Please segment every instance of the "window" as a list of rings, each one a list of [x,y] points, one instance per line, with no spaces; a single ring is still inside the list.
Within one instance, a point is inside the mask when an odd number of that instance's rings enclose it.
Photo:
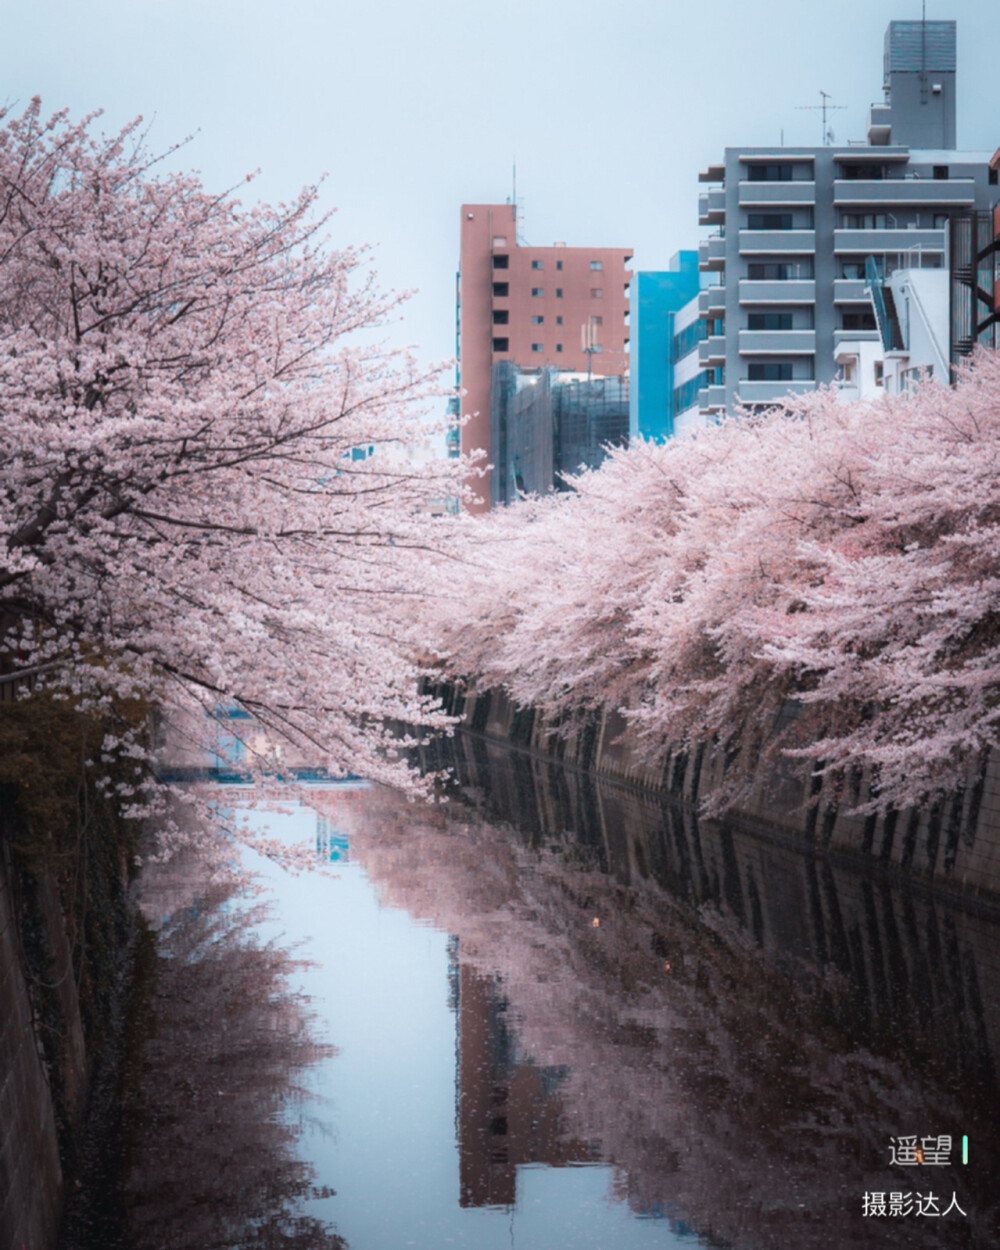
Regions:
[[[755,213],[748,213],[748,228],[752,230],[789,230],[793,228],[793,216],[791,212],[781,212]]]
[[[948,180],[949,176],[949,166],[945,165],[935,165],[933,168],[933,178],[936,180]]]
[[[865,267],[863,262],[844,262],[841,267],[841,277],[845,279],[854,280],[863,280],[865,276]]]
[[[884,363],[881,361],[874,361],[874,380],[876,386],[884,386]]]
[[[590,263],[590,270],[601,270],[603,267],[603,262],[596,260],[592,260]]]
[[[846,330],[876,330],[877,326],[874,313],[870,310],[853,312],[844,312],[842,316],[842,328]]]
[[[492,285],[492,292],[494,297],[505,297],[509,296],[509,283],[505,282],[494,282]]]
[[[748,181],[788,181],[794,179],[794,165],[790,163],[777,163],[775,164],[753,164],[748,167]]]
[[[590,296],[593,298],[603,298],[603,288],[590,288]]]
[[[531,268],[535,270],[539,270],[543,269],[544,265],[542,260],[538,259],[531,260]]]
[[[561,343],[557,344],[555,349],[557,353],[561,353],[563,350],[563,346]]]
[[[509,310],[505,309],[500,310],[493,310],[492,319],[494,325],[504,325],[509,323]]]
[[[534,297],[540,297],[544,295],[544,288],[537,287],[539,288],[531,288],[531,295]]]
[[[1000,181],[1000,170],[991,168],[989,171],[989,175],[988,179],[989,185],[998,185],[998,181]]]
[[[509,255],[505,254],[494,254],[493,259],[493,269],[509,269]]]
[[[750,262],[748,266],[748,277],[752,280],[763,280],[767,281],[784,280],[813,279],[812,261],[804,261],[799,263],[779,262]]]
[[[563,260],[556,260],[556,269],[559,271],[563,270]]]
[[[705,319],[699,318],[677,332],[673,337],[671,358],[675,364],[697,348],[697,343],[707,337],[707,325]]]
[[[531,323],[536,325],[544,323],[544,317],[541,315],[532,315],[531,318]]]
[[[935,229],[942,229],[947,227],[949,220],[949,215],[946,213],[935,213],[933,216],[933,224]]]
[[[854,163],[845,163],[841,165],[840,177],[846,180],[884,180],[887,175],[886,167],[882,164],[874,163],[870,164]]]
[[[563,317],[560,315],[556,315],[556,325],[563,325]]]
[[[494,352],[507,352],[509,349],[509,339],[505,337],[494,337],[492,341],[492,347]]]
[[[557,298],[563,298],[563,288],[556,288],[555,294]]]
[[[699,390],[711,383],[708,371],[701,371],[692,378],[675,389],[673,393],[674,413],[680,413],[691,407],[697,402]]]
[[[492,242],[493,248],[502,248],[507,246],[507,238],[503,236],[494,236]]]
[[[601,315],[589,315],[589,323],[591,326],[598,327],[603,325],[603,319]]]
[[[846,229],[886,229],[886,213],[844,213],[842,219],[842,226]]]
[[[532,352],[543,352],[544,348],[542,343],[536,343],[531,343],[531,348]]]
[[[792,312],[769,312],[767,313],[750,313],[748,319],[748,330],[792,330]]]
[[[779,363],[750,363],[748,367],[748,381],[792,381],[792,365],[789,361]]]

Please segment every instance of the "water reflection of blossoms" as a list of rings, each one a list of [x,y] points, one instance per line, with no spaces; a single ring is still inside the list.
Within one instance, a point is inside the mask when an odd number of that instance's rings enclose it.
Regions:
[[[322,1221],[300,1213],[302,1201],[326,1193],[315,1188],[313,1170],[296,1154],[301,1128],[292,1111],[304,1096],[301,1081],[304,1071],[333,1050],[314,1041],[313,1021],[306,1000],[289,987],[297,963],[289,953],[255,932],[262,913],[239,899],[232,884],[198,885],[183,903],[184,885],[197,881],[198,865],[174,863],[147,871],[143,902],[147,913],[158,918],[171,906],[156,935],[148,934],[140,959],[144,1001],[126,1099],[127,1170],[124,1195],[128,1243],[134,1250],[173,1250],[237,1246],[245,1250],[341,1250],[347,1244]]]
[[[864,1192],[911,1188],[889,1167],[888,1142],[918,1120],[924,1131],[970,1131],[986,1150],[997,1135],[989,1112],[997,1091],[982,1011],[958,1010],[955,996],[989,968],[969,946],[976,926],[966,925],[952,944],[955,916],[937,914],[931,901],[873,899],[870,889],[848,877],[801,867],[804,882],[816,878],[827,918],[824,962],[767,953],[769,913],[775,873],[797,871],[790,856],[755,854],[757,903],[744,926],[737,919],[740,879],[751,851],[712,827],[687,829],[690,875],[680,901],[634,864],[663,862],[671,829],[650,810],[625,816],[621,791],[609,796],[606,811],[638,841],[631,876],[599,870],[615,857],[610,843],[588,848],[563,831],[571,803],[560,803],[528,774],[507,777],[506,793],[521,815],[534,792],[532,820],[521,828],[395,806],[392,801],[352,838],[352,849],[388,901],[457,935],[461,960],[501,986],[521,1048],[539,1068],[566,1071],[559,1094],[566,1142],[594,1143],[600,1157],[616,1166],[615,1196],[639,1213],[679,1213],[707,1239],[741,1247],[837,1247],[899,1244],[898,1221],[881,1225],[862,1215]],[[949,1170],[945,1203],[954,1189],[967,1219],[910,1220],[904,1230],[912,1245],[992,1247],[996,1204],[980,1170]],[[909,971],[892,952],[872,948],[864,917],[886,934],[892,905],[914,920]],[[942,976],[951,968],[953,1015],[917,993],[938,960]],[[891,982],[870,999],[851,972],[855,960],[868,966],[875,991],[886,961]],[[828,918],[835,912],[843,931],[838,939]]]

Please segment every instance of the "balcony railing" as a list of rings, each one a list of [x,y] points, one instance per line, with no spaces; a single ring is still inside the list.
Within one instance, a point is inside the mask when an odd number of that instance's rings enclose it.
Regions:
[[[714,224],[720,224],[725,221],[726,205],[724,188],[715,188],[699,195],[699,224],[703,225]]]
[[[698,402],[700,410],[704,412],[713,412],[724,411],[726,407],[726,385],[714,384],[701,389],[698,393]]]
[[[744,403],[777,403],[790,394],[802,394],[815,390],[817,384],[815,380],[769,381],[751,381],[743,378],[737,385],[738,398]]]
[[[705,288],[699,292],[699,315],[703,317],[717,318],[725,316],[726,302],[726,286],[718,285]]]
[[[857,342],[878,342],[882,336],[877,328],[861,329],[835,328],[834,333],[834,345],[836,350],[846,343]]]
[[[744,279],[739,282],[739,304],[769,304],[814,303],[816,295],[815,282],[811,280],[764,280]]]
[[[699,271],[716,271],[724,269],[725,265],[726,242],[725,237],[720,234],[715,234],[699,243]]]
[[[834,280],[834,303],[857,303],[862,302],[870,304],[870,294],[864,279],[842,279]]]
[[[781,206],[792,206],[814,204],[816,194],[814,181],[783,180],[774,182],[756,181],[739,181],[739,202],[741,207],[753,207],[758,205]]]
[[[724,366],[726,361],[726,339],[724,335],[712,335],[698,343],[698,357],[700,366],[705,367]]]
[[[834,231],[834,250],[836,254],[901,254],[920,251],[944,253],[946,232],[943,228],[927,229],[880,228],[876,229],[838,229]]]
[[[780,255],[799,254],[811,254],[815,252],[815,230],[756,230],[744,229],[739,231],[739,243],[740,253],[745,255],[758,254]]]
[[[792,330],[739,330],[739,351],[741,355],[759,354],[774,355],[815,355],[815,330]]]
[[[909,178],[893,178],[881,180],[859,179],[839,179],[834,181],[834,202],[839,206],[863,205],[886,206],[939,206],[954,208],[973,206],[975,199],[975,184],[972,178],[960,178],[944,180]]]

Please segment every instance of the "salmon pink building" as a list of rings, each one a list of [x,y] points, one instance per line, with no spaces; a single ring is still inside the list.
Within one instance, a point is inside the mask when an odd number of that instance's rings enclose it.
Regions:
[[[516,205],[465,204],[461,209],[461,241],[458,289],[459,365],[462,415],[471,414],[461,431],[461,452],[483,451],[489,456],[491,445],[491,390],[494,365],[508,360],[524,368],[547,366],[601,376],[624,376],[628,369],[628,317],[631,249],[553,246],[535,247],[518,242]],[[495,495],[490,475],[470,482],[481,501],[471,510],[485,512]]]

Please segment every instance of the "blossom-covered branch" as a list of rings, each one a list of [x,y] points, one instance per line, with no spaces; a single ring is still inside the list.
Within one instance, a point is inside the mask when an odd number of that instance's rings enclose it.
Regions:
[[[456,491],[454,471],[442,460],[410,458],[402,449],[428,439],[420,402],[439,391],[438,375],[377,340],[400,300],[378,295],[360,252],[329,249],[312,187],[288,205],[244,207],[233,195],[208,193],[194,175],[169,172],[147,152],[137,122],[112,138],[97,136],[93,117],[74,124],[62,113],[44,122],[38,100],[0,129],[0,607],[8,667],[59,660],[61,681],[83,699],[113,688],[206,709],[235,704],[314,754],[317,764],[409,785],[406,767],[386,751],[386,722],[435,723],[433,705],[420,697],[402,622],[380,606],[421,589],[414,556],[429,545],[429,502]]]

